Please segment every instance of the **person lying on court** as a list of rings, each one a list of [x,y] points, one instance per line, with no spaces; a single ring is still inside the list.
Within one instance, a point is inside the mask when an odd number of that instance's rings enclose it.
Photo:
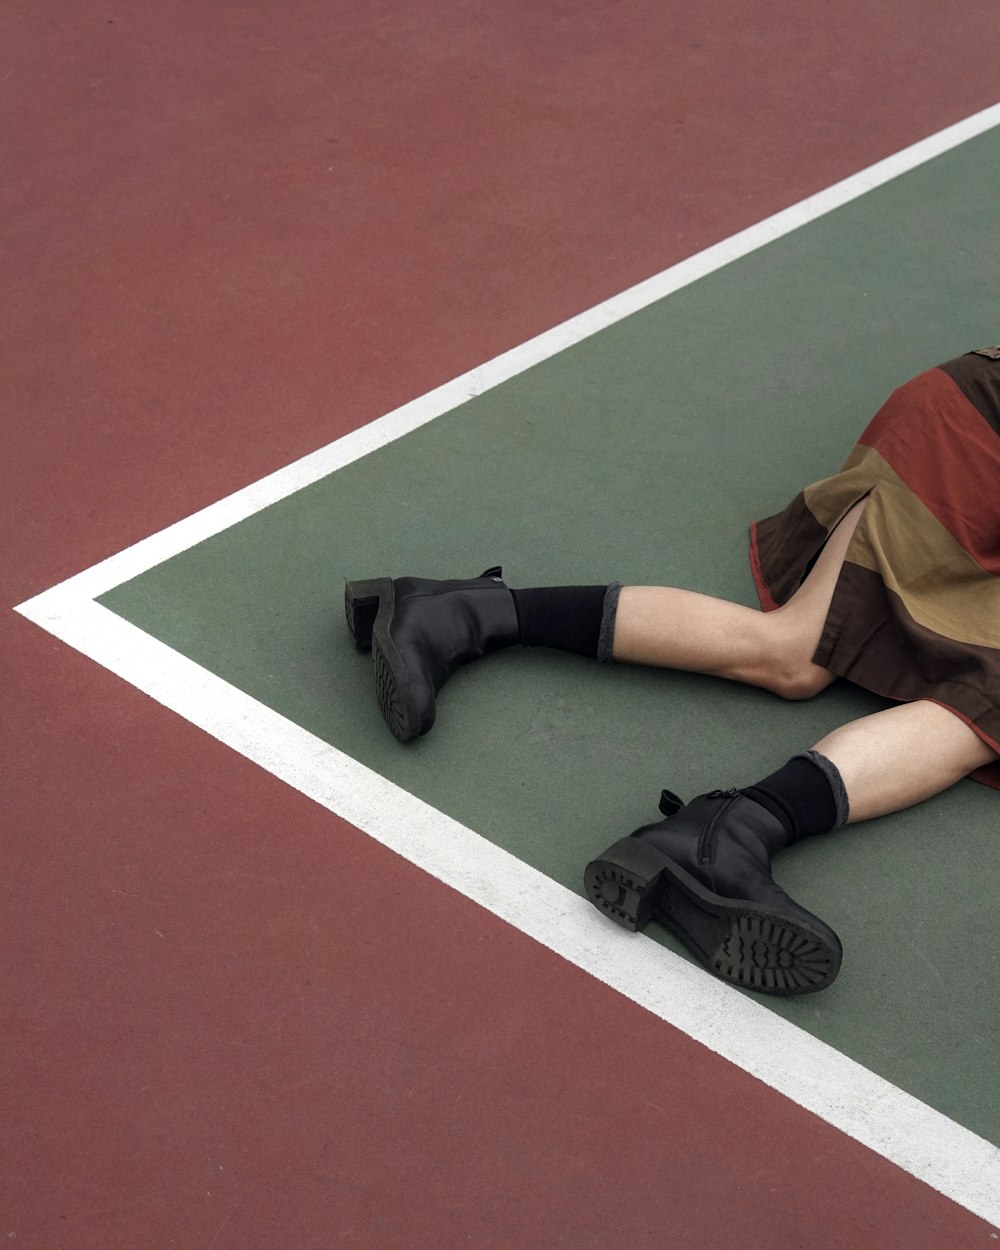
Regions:
[[[889,708],[837,728],[766,777],[748,786],[713,790],[685,804],[665,790],[661,800],[663,818],[615,842],[585,869],[586,895],[609,918],[634,931],[654,919],[669,928],[711,973],[744,987],[785,996],[819,990],[831,984],[841,967],[842,945],[830,926],[797,904],[771,879],[771,857],[795,842],[917,804],[969,775],[1000,789],[1000,352],[1000,347],[977,350],[922,373],[896,390],[871,421],[839,472],[802,490],[783,511],[751,526],[751,562],[762,611],[676,588],[612,584],[511,590],[496,567],[471,580],[438,581],[407,577],[347,582],[344,600],[348,624],[357,647],[373,650],[375,693],[387,726],[401,742],[428,732],[435,719],[435,696],[456,668],[512,644],[555,648],[595,658],[702,672],[762,687],[790,700],[810,699],[839,677],[896,702]]]

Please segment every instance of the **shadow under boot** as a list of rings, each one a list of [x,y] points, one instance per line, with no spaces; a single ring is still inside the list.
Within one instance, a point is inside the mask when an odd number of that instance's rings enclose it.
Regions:
[[[405,577],[346,582],[345,591],[345,615],[355,644],[362,650],[372,649],[376,698],[383,718],[394,736],[402,743],[420,736],[432,727],[436,714],[436,696],[449,677],[461,666],[519,641],[518,619],[512,594],[503,582],[501,567],[487,569],[478,579],[442,581]]]
[[[668,928],[711,973],[738,986],[778,995],[804,994],[828,987],[838,975],[842,954],[841,943],[832,928],[797,904],[772,880],[770,858],[794,840],[780,820],[759,803],[737,790],[716,791],[700,796],[687,805],[665,790],[660,805],[667,819],[641,828],[620,840],[587,866],[584,879],[587,895],[594,905],[623,927],[638,931],[654,919]]]

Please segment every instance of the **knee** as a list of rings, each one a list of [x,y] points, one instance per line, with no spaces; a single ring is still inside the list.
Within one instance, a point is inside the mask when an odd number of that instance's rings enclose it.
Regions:
[[[767,618],[768,632],[763,685],[781,698],[792,701],[807,700],[817,695],[834,680],[834,675],[812,661],[817,641],[807,621],[803,623],[799,616],[782,607]]]
[[[811,662],[789,662],[780,666],[774,671],[767,686],[772,692],[789,701],[803,701],[813,698],[825,689],[834,679],[834,675],[827,670]]]

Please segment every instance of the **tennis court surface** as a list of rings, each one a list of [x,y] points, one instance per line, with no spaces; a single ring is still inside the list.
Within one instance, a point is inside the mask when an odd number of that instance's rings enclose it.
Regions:
[[[205,43],[190,56],[179,6],[109,17],[69,34],[7,16],[23,54],[21,147],[7,224],[20,247],[8,260],[19,307],[10,398],[28,417],[13,428],[9,872],[6,873],[8,1115],[3,1210],[13,1245],[604,1246],[611,1237],[637,1246],[990,1246],[1000,1223],[995,896],[1000,877],[996,794],[972,783],[899,815],[813,841],[778,861],[781,884],[840,933],[845,965],[830,991],[800,1000],[762,1002],[705,978],[668,938],[622,935],[582,901],[582,866],[612,838],[653,817],[658,792],[746,784],[836,724],[882,705],[838,684],[807,706],[697,676],[588,664],[562,655],[508,651],[452,679],[427,738],[403,748],[385,731],[371,692],[371,667],[350,645],[339,602],[345,577],[466,576],[501,561],[512,585],[606,581],[680,584],[752,603],[745,526],[837,466],[887,392],[921,368],[996,339],[1000,111],[991,107],[988,34],[974,38],[976,6],[941,45],[928,20],[907,35],[923,66],[922,84],[872,73],[896,33],[872,17],[853,51],[846,33],[858,15],[817,10],[739,49],[735,33],[641,5],[625,45],[607,53],[610,12],[275,14],[198,16]],[[649,39],[683,43],[683,57],[665,85]],[[24,104],[28,84],[63,65],[58,92]],[[119,144],[110,107],[131,104],[134,129]],[[959,101],[945,90],[948,66],[964,61]],[[837,57],[826,95],[817,68]]]

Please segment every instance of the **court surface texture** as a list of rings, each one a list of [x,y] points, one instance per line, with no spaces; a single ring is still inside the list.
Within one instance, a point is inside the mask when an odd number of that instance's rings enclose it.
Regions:
[[[936,6],[588,4],[132,5],[82,13],[45,1],[4,10],[3,326],[4,476],[3,1094],[0,1237],[23,1247],[355,1247],[987,1248],[1000,1238],[996,793],[970,781],[911,811],[807,843],[777,863],[782,885],[835,927],[846,947],[840,979],[820,996],[766,1001],[713,981],[665,934],[625,935],[583,900],[582,866],[611,840],[654,817],[658,793],[746,784],[880,700],[841,682],[807,705],[706,678],[512,649],[457,675],[442,693],[433,733],[404,748],[387,733],[341,611],[344,578],[381,575],[470,576],[499,561],[513,586],[609,581],[670,583],[753,603],[745,528],[836,467],[889,391],[925,366],[998,340],[996,220],[1000,193],[999,37],[991,4]]]

